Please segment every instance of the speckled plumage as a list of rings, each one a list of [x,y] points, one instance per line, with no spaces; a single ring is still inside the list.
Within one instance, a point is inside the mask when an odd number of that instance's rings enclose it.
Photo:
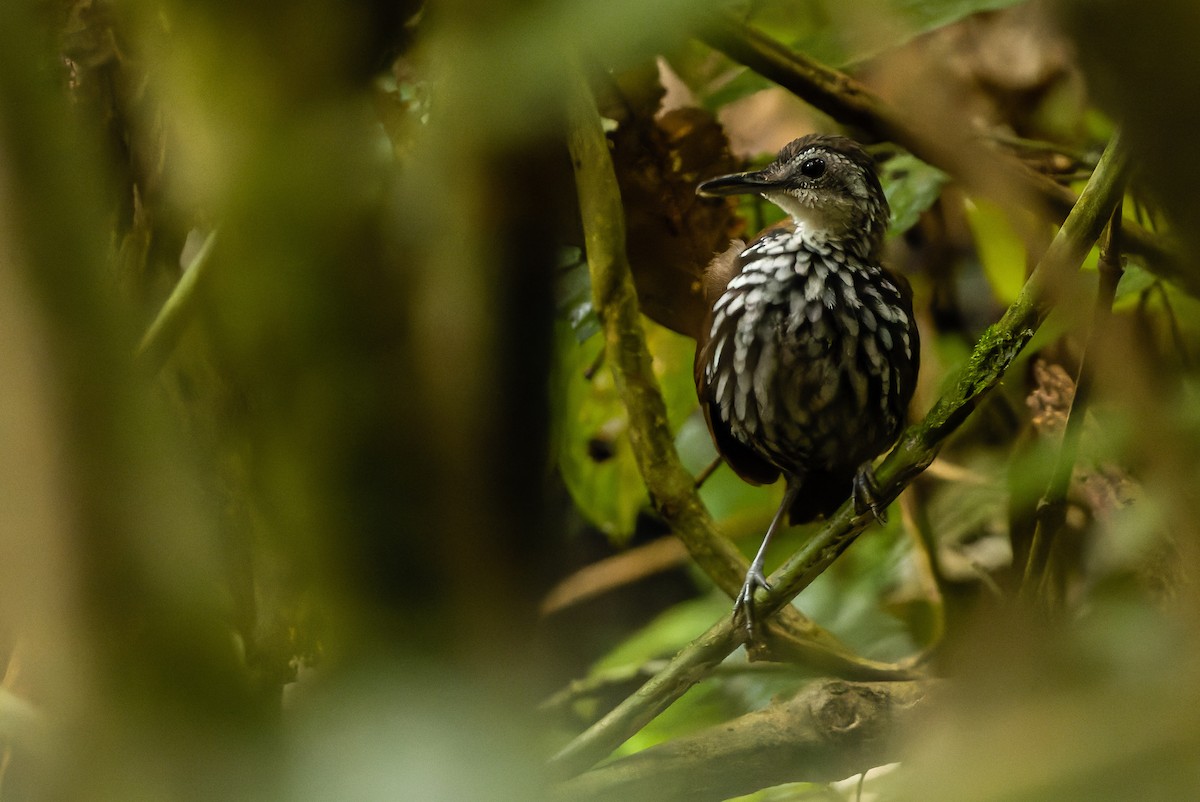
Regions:
[[[755,191],[788,211],[792,225],[767,231],[747,246],[737,241],[712,263],[706,283],[712,312],[697,351],[695,373],[699,397],[718,449],[738,474],[754,484],[773,482],[781,473],[789,482],[790,517],[795,523],[833,512],[849,495],[857,473],[894,442],[904,423],[919,367],[919,343],[907,281],[883,267],[879,258],[889,210],[871,158],[855,143],[843,137],[813,135],[788,144],[773,163],[759,172],[717,178],[700,186],[705,195]],[[749,597],[756,585],[747,577]]]
[[[745,477],[756,483],[771,481],[781,472],[788,475],[812,473],[824,497],[811,499],[802,494],[792,513],[793,520],[808,520],[837,506],[848,495],[853,472],[892,443],[902,426],[916,371],[917,345],[910,301],[903,283],[878,265],[830,244],[823,254],[797,232],[776,230],[739,253],[740,269],[714,303],[706,342],[701,349],[699,386],[712,428],[722,430],[719,440],[732,437],[771,467],[758,466]],[[828,483],[821,474],[844,476],[843,493],[825,493]],[[732,460],[735,471],[746,460]]]

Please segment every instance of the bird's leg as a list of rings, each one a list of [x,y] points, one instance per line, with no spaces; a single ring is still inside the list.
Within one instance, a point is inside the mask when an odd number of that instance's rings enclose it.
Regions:
[[[861,465],[854,476],[852,494],[856,516],[863,516],[869,511],[881,525],[887,524],[887,508],[879,503],[880,489],[871,461],[867,461]]]
[[[797,496],[801,485],[799,478],[789,479],[783,499],[769,526],[762,542],[747,572],[744,583],[735,601],[733,613],[735,619],[741,618],[749,636],[753,637],[754,617],[754,594],[760,588],[767,590],[771,588],[763,573],[765,555],[772,538],[781,525],[785,515]]]

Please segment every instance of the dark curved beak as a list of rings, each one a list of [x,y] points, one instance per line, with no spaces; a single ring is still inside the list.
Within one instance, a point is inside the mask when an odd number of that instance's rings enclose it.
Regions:
[[[776,186],[778,182],[765,178],[761,170],[744,173],[732,174],[718,177],[705,181],[698,186],[696,191],[698,195],[706,197],[715,197],[739,194],[758,193]]]

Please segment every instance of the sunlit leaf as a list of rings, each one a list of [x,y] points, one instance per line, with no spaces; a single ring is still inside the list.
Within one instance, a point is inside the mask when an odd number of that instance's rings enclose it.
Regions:
[[[1017,297],[1024,282],[1026,267],[1026,250],[1023,242],[1012,228],[999,207],[988,201],[977,199],[968,199],[965,204],[967,220],[974,238],[981,265],[997,300],[1005,304],[1011,304]]]

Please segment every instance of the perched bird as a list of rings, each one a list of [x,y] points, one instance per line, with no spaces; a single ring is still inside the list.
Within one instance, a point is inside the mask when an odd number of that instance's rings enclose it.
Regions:
[[[700,403],[718,451],[738,475],[752,484],[768,484],[782,475],[787,482],[785,496],[750,567],[733,611],[753,627],[753,593],[768,586],[763,573],[764,554],[786,511],[794,524],[829,514],[853,493],[857,513],[880,516],[872,460],[894,443],[903,426],[919,367],[919,341],[907,280],[881,266],[880,256],[890,210],[871,158],[858,144],[842,136],[808,135],[786,145],[771,164],[759,171],[723,176],[701,183],[697,191],[704,196],[756,193],[785,210],[791,224],[769,229],[748,245],[737,240],[708,267],[705,280],[710,312],[697,348],[694,373]]]

